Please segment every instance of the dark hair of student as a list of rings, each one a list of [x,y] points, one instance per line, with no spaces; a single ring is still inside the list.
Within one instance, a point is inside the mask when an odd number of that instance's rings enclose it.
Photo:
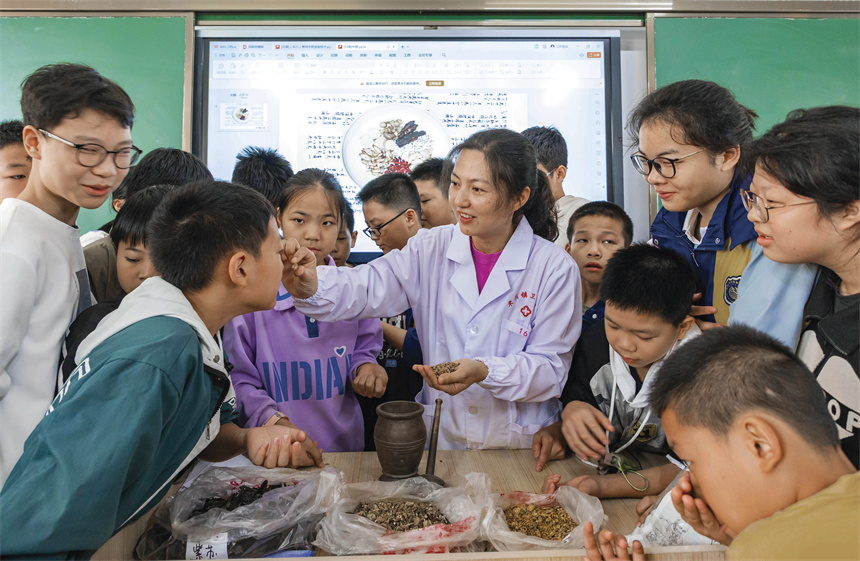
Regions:
[[[351,235],[355,230],[355,216],[354,211],[351,205],[344,196],[343,203],[342,214],[348,231]]]
[[[373,201],[396,212],[400,212],[410,209],[414,210],[419,220],[421,216],[421,205],[420,196],[413,179],[403,173],[393,173],[380,176],[367,183],[357,194],[357,199],[363,203]]]
[[[627,127],[633,146],[638,146],[640,129],[644,125],[656,122],[670,125],[672,137],[678,143],[705,148],[711,156],[716,156],[735,146],[743,146],[752,140],[757,114],[752,110],[740,104],[731,91],[713,82],[701,80],[685,80],[664,86],[647,95],[634,109],[629,116]]]
[[[451,158],[454,162],[461,151],[474,150],[483,154],[491,174],[492,182],[501,190],[500,206],[515,199],[527,186],[531,189],[529,199],[521,208],[514,212],[513,223],[516,228],[522,216],[526,217],[535,234],[545,239],[552,241],[558,237],[557,215],[554,201],[546,175],[537,169],[537,157],[533,148],[523,135],[507,129],[492,129],[475,133],[451,151]]]
[[[638,243],[617,251],[607,264],[600,286],[600,296],[606,303],[622,310],[630,310],[659,317],[677,327],[690,313],[692,300],[695,290],[695,278],[691,267],[683,257],[671,249],[655,247],[644,243]]]
[[[272,205],[259,193],[248,187],[214,180],[202,180],[178,187],[170,191],[155,211],[147,228],[148,245],[153,265],[163,279],[184,291],[202,290],[211,284],[217,266],[225,258],[238,251],[246,251],[255,257],[260,257],[262,244],[269,234],[269,222],[274,213]]]
[[[21,108],[25,125],[29,125],[49,131],[65,118],[75,118],[83,111],[89,109],[113,118],[124,128],[132,129],[135,109],[131,99],[121,87],[92,68],[84,65],[63,63],[43,66],[28,76],[22,84]]]
[[[559,131],[554,127],[545,127],[535,126],[522,131],[522,135],[526,138],[536,151],[538,161],[548,172],[552,172],[560,166],[567,166],[568,156],[567,145],[565,140]]]
[[[447,193],[450,183],[450,169],[447,177],[444,176],[447,160],[442,158],[435,157],[426,160],[415,167],[409,175],[413,181],[433,181],[435,186],[443,195],[447,200]]]
[[[567,240],[572,243],[572,239],[575,228],[576,221],[582,218],[590,216],[603,216],[621,223],[622,231],[625,246],[632,244],[634,230],[632,220],[621,207],[613,203],[604,201],[596,201],[587,203],[576,209],[570,218],[567,227]]]
[[[10,145],[19,145],[23,146],[23,140],[22,136],[24,126],[22,121],[18,120],[11,120],[0,123],[0,150]]]
[[[829,217],[845,209],[847,205],[860,199],[860,109],[846,106],[830,106],[791,111],[784,122],[776,125],[749,145],[745,154],[745,167],[752,172],[756,163],[765,172],[794,194],[813,199],[822,217]],[[860,240],[860,228],[855,233],[854,241]]]
[[[166,184],[180,186],[195,181],[214,178],[203,161],[195,155],[176,148],[157,148],[147,153],[136,165],[131,168],[113,195],[113,200],[120,200],[129,198],[139,191],[153,185]]]
[[[291,202],[299,196],[309,191],[316,189],[321,189],[328,199],[333,213],[336,217],[339,231],[344,217],[344,210],[347,204],[340,185],[335,176],[328,172],[317,168],[309,168],[300,171],[291,177],[287,182],[285,187],[277,198],[275,206],[279,214],[283,214]]]
[[[233,171],[232,182],[245,185],[258,191],[274,204],[287,182],[294,174],[290,164],[276,149],[248,146],[239,154]]]
[[[126,200],[113,223],[109,234],[114,247],[118,247],[119,243],[124,242],[130,246],[147,245],[147,226],[155,210],[170,191],[177,187],[172,185],[158,185],[148,187],[137,192]]]
[[[836,427],[828,412],[825,395],[815,378],[800,359],[789,349],[770,336],[746,326],[730,326],[707,331],[681,346],[667,357],[656,373],[649,399],[653,411],[661,416],[670,408],[681,425],[704,428],[717,435],[726,435],[737,417],[747,412],[766,412],[792,427],[807,443],[821,450],[833,449],[840,446]]]

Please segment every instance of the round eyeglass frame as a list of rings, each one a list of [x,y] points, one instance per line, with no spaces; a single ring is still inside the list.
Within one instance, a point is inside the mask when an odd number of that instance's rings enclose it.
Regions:
[[[133,145],[129,147],[114,151],[107,150],[104,146],[94,143],[77,144],[56,135],[43,129],[37,129],[44,135],[49,138],[56,140],[76,149],[76,162],[82,166],[91,168],[99,166],[106,159],[108,155],[112,155],[114,166],[118,169],[128,169],[134,166],[142,152],[139,148]],[[129,152],[129,161],[128,165],[120,165],[117,160],[117,156],[127,151]],[[93,152],[92,158],[98,157],[97,161],[93,160],[94,163],[84,163],[81,158],[89,158],[84,150],[89,150]]]
[[[785,204],[777,203],[778,204],[770,203],[762,197],[757,195],[748,189],[741,189],[740,194],[744,208],[748,212],[755,207],[756,214],[762,223],[769,222],[769,210],[794,206],[798,206],[817,203],[814,201],[807,201],[796,203]]]
[[[658,157],[653,159],[649,159],[640,153],[632,154],[630,157],[636,171],[647,177],[651,172],[652,168],[656,170],[658,174],[667,179],[673,178],[677,172],[675,164],[680,161],[697,154],[706,150],[706,147],[678,158],[672,158]],[[663,170],[664,165],[671,169],[671,174],[667,175]]]

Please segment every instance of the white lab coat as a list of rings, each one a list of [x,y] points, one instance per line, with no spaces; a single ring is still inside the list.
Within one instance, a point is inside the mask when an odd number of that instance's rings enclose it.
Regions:
[[[559,397],[566,381],[573,351],[581,330],[581,280],[575,262],[554,244],[536,236],[524,217],[500,256],[479,295],[469,239],[454,225],[419,231],[402,251],[395,250],[368,264],[353,268],[318,267],[319,289],[309,300],[293,300],[297,309],[314,318],[330,321],[388,317],[411,308],[426,365],[466,358],[482,360],[490,372],[484,380],[453,397],[425,386],[416,400],[426,405],[424,419],[429,429],[437,396],[443,399],[439,439],[439,449],[494,448],[530,448],[533,433],[557,420],[560,412]]]

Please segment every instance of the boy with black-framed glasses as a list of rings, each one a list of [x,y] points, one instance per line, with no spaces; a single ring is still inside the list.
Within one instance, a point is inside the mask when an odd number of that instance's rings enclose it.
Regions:
[[[417,185],[408,175],[397,173],[383,175],[368,182],[355,197],[362,203],[363,212],[367,226],[361,231],[373,240],[383,253],[404,249],[410,239],[421,230],[421,201]],[[376,361],[386,369],[389,381],[384,395],[380,398],[369,398],[358,396],[365,423],[365,450],[375,450],[373,432],[377,418],[376,407],[381,403],[397,400],[413,400],[423,386],[423,380],[411,367],[424,361],[414,324],[411,308],[395,316],[382,319],[383,337],[383,346]]]
[[[0,206],[0,389],[0,484],[5,480],[21,454],[25,440],[47,411],[56,390],[60,351],[68,327],[76,315],[91,304],[90,290],[76,221],[80,208],[98,208],[118,185],[141,152],[131,142],[134,106],[126,91],[91,68],[73,63],[44,66],[29,76],[22,85],[23,142],[33,167],[26,187],[17,199],[7,199]]]

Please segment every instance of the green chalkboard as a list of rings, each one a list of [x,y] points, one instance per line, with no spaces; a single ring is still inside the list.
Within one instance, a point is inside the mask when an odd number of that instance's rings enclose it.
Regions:
[[[145,152],[158,147],[181,147],[182,132],[186,22],[185,17],[0,17],[0,120],[20,119],[20,85],[24,78],[40,66],[53,63],[68,62],[88,64],[122,86],[130,95],[136,106],[136,116],[132,134],[134,142]],[[99,209],[81,211],[77,222],[82,232],[93,230],[113,218],[109,201]]]
[[[782,121],[791,109],[838,104],[860,106],[860,21],[857,17],[824,19],[742,18],[688,18],[662,17],[655,20],[656,83],[658,87],[681,80],[694,78],[714,81],[731,89],[741,103],[755,110],[760,116],[757,126],[758,133],[763,133],[773,125]]]

